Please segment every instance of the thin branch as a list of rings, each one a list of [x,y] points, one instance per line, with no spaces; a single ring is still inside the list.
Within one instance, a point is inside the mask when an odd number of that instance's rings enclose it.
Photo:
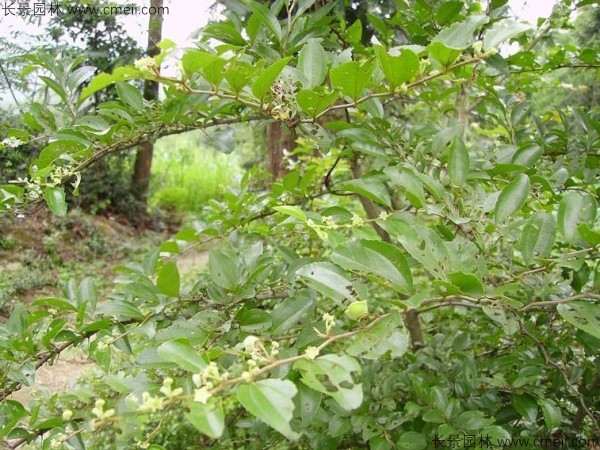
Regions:
[[[332,111],[336,110],[353,108],[362,103],[374,98],[395,97],[401,94],[401,92],[390,91],[381,92],[368,94],[351,103],[344,103],[330,106],[312,119],[304,119],[299,122],[303,123],[312,123]],[[409,90],[415,87],[425,84],[430,81],[446,75],[456,69],[468,65],[481,62],[483,58],[482,56],[477,56],[459,62],[448,67],[444,70],[424,77],[411,83],[405,84],[405,89]]]
[[[81,162],[74,170],[76,172],[83,170],[109,154],[118,153],[134,147],[138,145],[143,141],[148,139],[148,132],[144,132],[130,140],[124,141],[119,141],[112,145],[100,149],[89,158]],[[200,129],[211,128],[209,127],[261,120],[267,119],[262,116],[253,116],[243,120],[239,118],[227,119],[215,119],[209,122],[202,124],[198,124],[176,128],[159,130],[157,137],[163,137],[180,134]],[[156,135],[156,132],[151,133]]]
[[[339,340],[351,337],[368,330],[375,326],[375,325],[389,314],[386,314],[378,317],[365,326],[355,330],[331,336],[330,336],[322,343],[316,347],[319,353],[328,346]],[[259,369],[253,374],[253,378],[256,378],[271,371],[272,370],[284,365],[288,365],[301,360],[310,359],[306,354],[303,354],[275,361]],[[241,376],[227,380],[210,390],[210,394],[214,395],[231,386],[247,382],[247,380]]]
[[[459,306],[471,308],[482,309],[484,305],[480,305],[472,303],[464,302],[451,301],[437,304],[424,309],[416,310],[420,314],[436,309],[446,307],[461,307]]]
[[[551,67],[545,67],[543,66],[518,70],[511,70],[510,73],[513,74],[517,74],[531,72],[556,70],[566,68],[575,68],[592,69],[596,69],[600,68],[600,65],[596,64],[561,64]]]
[[[573,392],[579,401],[580,407],[591,420],[596,432],[600,432],[600,427],[595,417],[586,404],[583,394],[579,390],[579,389],[570,382],[571,377],[570,377],[563,364],[559,364],[553,361],[545,348],[545,344],[530,333],[524,325],[520,323],[521,332],[530,338],[535,344],[545,360],[546,364],[554,368],[560,372],[566,384]]]
[[[563,304],[579,300],[587,299],[600,300],[600,295],[588,292],[587,293],[583,293],[557,300],[543,301],[531,303],[520,309],[519,311],[523,312],[534,308],[538,308],[551,307],[556,305]]]
[[[10,80],[6,73],[1,61],[0,62],[0,70],[5,80],[10,93],[20,113],[23,114],[23,110],[14,92],[11,81]]]

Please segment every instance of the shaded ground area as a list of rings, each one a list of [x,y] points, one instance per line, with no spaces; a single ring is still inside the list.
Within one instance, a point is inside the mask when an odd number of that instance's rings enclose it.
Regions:
[[[146,252],[169,236],[146,230],[140,231],[113,218],[91,216],[75,211],[65,218],[57,218],[44,212],[21,221],[3,221],[0,225],[0,322],[5,321],[13,307],[19,302],[26,303],[42,296],[60,296],[62,287],[70,277],[78,282],[85,277],[92,276],[97,285],[100,298],[112,289],[113,267],[127,261],[142,260]],[[33,398],[38,395],[42,396],[74,387],[80,377],[94,370],[96,366],[94,362],[87,359],[84,351],[79,349],[69,349],[51,366],[44,366],[36,372],[35,383],[13,394],[12,398],[26,405]],[[182,276],[189,276],[202,270],[208,262],[208,252],[192,250],[181,255],[176,262]]]

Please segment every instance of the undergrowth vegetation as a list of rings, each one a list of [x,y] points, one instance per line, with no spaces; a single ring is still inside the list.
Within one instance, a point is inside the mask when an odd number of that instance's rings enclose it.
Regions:
[[[219,151],[210,145],[209,138],[201,131],[184,134],[164,137],[156,142],[153,160],[153,176],[151,181],[149,205],[178,213],[189,212],[200,212],[210,199],[220,199],[226,187],[235,182],[234,177],[241,177],[240,152],[228,154]],[[236,145],[234,140],[231,149]]]

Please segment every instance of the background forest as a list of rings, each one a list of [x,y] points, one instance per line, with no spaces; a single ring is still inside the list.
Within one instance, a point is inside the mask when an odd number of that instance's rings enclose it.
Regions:
[[[176,2],[154,0],[134,5],[147,8],[143,43],[123,20],[123,3],[60,1],[60,14],[28,15],[19,3],[23,23],[44,29],[43,34],[0,37],[0,245],[0,437],[6,448],[124,449],[418,449],[447,448],[600,449],[600,226],[598,213],[600,128],[598,103],[600,11],[595,1],[560,0],[534,24],[517,19],[508,0],[380,0],[367,2],[346,0],[215,1],[208,21],[182,46],[164,33],[163,21]]]

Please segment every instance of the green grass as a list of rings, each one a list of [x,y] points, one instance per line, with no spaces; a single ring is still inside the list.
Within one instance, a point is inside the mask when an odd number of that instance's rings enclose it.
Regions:
[[[152,169],[153,173],[150,188],[149,206],[182,213],[188,211],[199,212],[209,199],[218,198],[223,186],[229,185],[233,177],[241,172],[239,156],[235,153],[229,154],[220,153],[208,145],[206,135],[199,131],[179,135],[169,136],[161,139],[156,143]]]

